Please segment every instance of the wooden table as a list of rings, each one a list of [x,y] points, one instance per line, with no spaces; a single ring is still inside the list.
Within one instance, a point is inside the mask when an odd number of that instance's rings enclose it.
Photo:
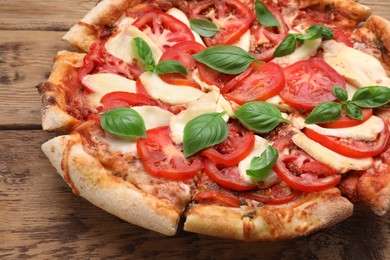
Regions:
[[[95,5],[97,1],[79,0],[53,0],[49,1],[27,0],[0,0],[0,259],[39,258],[49,259],[56,258],[73,258],[77,259],[102,258],[182,258],[186,257],[201,258],[230,258],[315,259],[382,259],[390,256],[390,214],[383,217],[376,216],[364,207],[357,207],[354,216],[340,224],[304,238],[291,241],[272,243],[246,243],[203,236],[181,231],[174,237],[167,237],[124,222],[88,203],[82,198],[73,195],[70,189],[63,181],[40,150],[40,145],[56,134],[42,132],[40,124],[40,101],[35,85],[47,78],[52,65],[52,59],[56,52],[63,49],[71,49],[70,45],[60,40],[65,31]],[[372,7],[375,13],[390,19],[390,0],[365,0],[364,3]]]

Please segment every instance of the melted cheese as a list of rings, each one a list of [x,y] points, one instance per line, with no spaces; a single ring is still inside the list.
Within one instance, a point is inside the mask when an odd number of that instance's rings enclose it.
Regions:
[[[149,95],[155,99],[174,105],[185,104],[190,102],[196,100],[205,93],[193,87],[185,86],[178,86],[169,84],[165,82],[155,73],[149,72],[145,72],[139,77],[142,83]]]
[[[239,47],[248,52],[249,52],[250,48],[251,38],[250,30],[248,29],[236,42],[231,45]]]
[[[266,102],[273,105],[279,109],[279,110],[284,111],[293,111],[294,109],[289,105],[283,101],[279,95],[275,95],[275,96],[270,98],[265,101]]]
[[[265,150],[267,146],[267,140],[261,137],[256,135],[255,138],[255,144],[251,153],[238,164],[238,167],[241,178],[245,181],[252,184],[258,184],[260,189],[261,188],[267,188],[280,181],[280,180],[277,174],[272,170],[270,172],[267,178],[264,180],[251,176],[247,175],[246,172],[250,167],[251,160],[255,157],[257,157],[261,155]]]
[[[324,50],[324,60],[339,73],[350,83],[354,86],[359,88],[367,86],[377,86],[377,85],[390,87],[390,80],[380,62],[375,58],[367,54],[355,49],[349,47],[344,44],[332,40],[330,41],[326,41],[321,45]]]
[[[371,157],[367,158],[359,158],[359,159],[347,157],[334,152],[327,148],[312,140],[302,133],[296,133],[292,138],[295,145],[296,145],[318,161],[320,161],[335,169],[339,173],[344,173],[350,170],[365,170],[373,166],[374,161]]]
[[[88,75],[83,78],[82,83],[91,90],[94,92],[89,94],[87,98],[88,105],[92,108],[96,108],[100,105],[100,101],[102,97],[106,94],[111,92],[120,91],[134,93],[136,92],[136,81],[128,79],[115,74],[107,73],[100,73],[96,74]]]

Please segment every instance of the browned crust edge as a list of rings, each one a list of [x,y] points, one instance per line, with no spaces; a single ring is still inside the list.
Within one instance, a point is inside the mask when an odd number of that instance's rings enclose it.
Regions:
[[[367,20],[366,27],[375,34],[376,38],[380,40],[380,44],[382,56],[384,61],[386,65],[390,66],[390,21],[387,20],[378,16],[373,15]]]
[[[333,5],[333,6],[344,14],[348,16],[348,18],[358,22],[366,21],[368,17],[372,14],[372,12],[371,8],[365,5],[359,3],[354,0],[319,0],[320,3],[326,5]]]
[[[166,235],[175,235],[179,218],[179,214],[171,205],[148,194],[138,189],[132,184],[110,174],[101,164],[98,160],[85,152],[82,146],[80,135],[76,134],[55,137],[42,145],[42,149],[53,165],[75,193],[83,197],[95,205],[116,216],[128,222]]]
[[[280,207],[276,206],[264,206],[252,211],[242,208],[232,208],[213,205],[206,205],[196,204],[191,206],[186,215],[186,221],[184,225],[184,230],[197,233],[208,235],[247,241],[270,241],[290,239],[307,235],[316,231],[333,225],[351,216],[353,212],[353,205],[345,198],[341,196],[340,191],[336,188],[332,188],[321,192],[308,194],[292,204],[285,205]]]

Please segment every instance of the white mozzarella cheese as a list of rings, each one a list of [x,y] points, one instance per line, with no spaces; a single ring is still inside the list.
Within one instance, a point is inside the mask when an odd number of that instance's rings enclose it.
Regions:
[[[109,73],[101,73],[97,74],[88,75],[83,78],[82,83],[91,90],[94,92],[89,94],[87,98],[88,105],[93,108],[100,106],[100,101],[103,96],[108,93],[116,91],[120,91],[134,93],[136,92],[136,81],[128,79],[115,74]]]
[[[142,83],[149,95],[155,99],[174,105],[185,104],[190,102],[196,100],[205,93],[193,87],[185,86],[178,86],[166,83],[155,73],[149,72],[145,72],[139,77]]]
[[[348,99],[351,100],[353,96],[358,89],[358,88],[355,87],[348,83],[346,85],[346,90],[348,95]]]
[[[285,67],[295,63],[299,61],[306,60],[314,56],[321,45],[322,40],[323,39],[319,38],[318,39],[310,40],[305,40],[303,44],[295,50],[292,54],[281,57],[277,57],[272,60],[272,62],[274,62],[278,64],[283,67]]]
[[[131,153],[137,153],[137,148],[136,141],[137,143],[137,138],[130,137],[128,138],[124,138],[112,135],[107,135],[106,139],[107,141],[108,146],[108,150],[112,153],[117,153],[117,152],[122,154]]]
[[[280,180],[277,174],[272,170],[270,172],[267,178],[264,180],[248,175],[247,176],[246,170],[250,169],[250,165],[251,161],[254,157],[259,157],[265,150],[267,146],[267,140],[261,137],[256,135],[255,138],[255,143],[253,149],[249,155],[241,161],[238,165],[239,172],[242,179],[243,180],[249,183],[256,184],[260,184],[259,188],[267,188],[280,181]]]
[[[372,56],[355,49],[349,47],[342,43],[339,43],[333,40],[325,41],[322,45],[324,52],[323,57],[325,61],[339,73],[350,83],[354,86],[359,88],[367,86],[375,86],[377,85],[390,87],[390,80],[380,62]]]
[[[157,44],[152,41],[148,35],[141,31],[137,27],[130,25],[126,26],[128,27],[123,26],[122,30],[121,30],[114,36],[108,39],[106,43],[105,42],[105,47],[109,53],[117,57],[122,59],[128,63],[132,63],[134,58],[135,59],[139,60],[136,47],[133,41],[134,38],[139,37],[143,39],[149,46],[151,48],[153,57],[157,64],[162,54],[162,52],[157,45]],[[138,66],[143,66],[139,61]]]
[[[266,102],[273,105],[278,108],[278,109],[282,111],[286,111],[289,112],[294,110],[291,106],[284,102],[279,95],[275,95],[275,96],[270,98],[265,101]]]
[[[236,42],[231,45],[233,45],[239,47],[248,52],[249,52],[250,48],[251,36],[249,28]]]
[[[344,128],[327,128],[321,127],[315,124],[306,124],[305,127],[323,135],[331,136],[335,137],[344,138],[351,138],[355,140],[370,141],[375,141],[379,133],[383,131],[384,127],[384,124],[382,119],[376,116],[373,116],[361,124],[356,126]]]
[[[374,163],[373,158],[359,158],[359,159],[347,157],[334,152],[327,148],[312,140],[302,133],[296,133],[292,138],[295,145],[296,145],[318,161],[320,161],[333,168],[339,173],[344,173],[350,170],[365,170],[371,167]]]
[[[210,85],[203,81],[200,76],[199,71],[200,70],[196,69],[192,72],[191,77],[196,83],[198,83],[202,90],[202,91],[206,92],[213,91],[219,92],[220,90],[217,86],[213,85]]]
[[[190,25],[189,20],[185,14],[180,10],[176,8],[170,8],[166,13],[174,17],[179,20],[190,28]],[[195,41],[205,46],[205,45],[202,39],[199,34],[194,31],[190,29],[193,34],[195,38]]]

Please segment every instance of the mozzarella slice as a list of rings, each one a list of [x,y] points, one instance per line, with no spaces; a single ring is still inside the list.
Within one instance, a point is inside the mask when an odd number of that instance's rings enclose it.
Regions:
[[[179,20],[183,23],[189,27],[195,38],[195,41],[205,46],[205,45],[202,39],[199,34],[192,30],[191,30],[189,21],[185,13],[184,13],[180,10],[176,8],[170,8],[166,13],[174,17]]]
[[[346,85],[346,90],[348,95],[348,99],[351,100],[353,96],[358,89],[358,88],[355,87],[348,83]]]
[[[284,102],[279,95],[275,95],[275,96],[270,98],[265,101],[266,102],[273,105],[278,108],[278,109],[282,111],[286,111],[289,112],[294,110],[291,106]]]
[[[141,82],[150,96],[154,98],[173,105],[185,104],[190,102],[196,100],[205,93],[193,87],[172,85],[165,82],[155,73],[149,72],[144,72],[140,77]]]
[[[101,73],[97,74],[88,75],[83,78],[82,83],[91,90],[94,92],[89,94],[87,98],[88,106],[92,108],[96,108],[100,105],[100,101],[102,97],[106,94],[111,92],[120,91],[134,93],[136,92],[136,82],[134,81],[118,75],[109,73]]]
[[[379,133],[383,131],[384,127],[384,124],[382,119],[376,116],[372,116],[368,120],[361,124],[356,126],[344,128],[324,128],[319,126],[315,124],[306,124],[305,127],[323,135],[331,136],[335,137],[344,138],[351,138],[355,140],[370,141],[375,141]]]
[[[320,161],[333,168],[339,173],[344,173],[350,170],[365,170],[371,167],[374,163],[373,158],[359,158],[359,159],[347,157],[334,152],[327,148],[312,140],[302,133],[296,133],[292,138],[295,145],[296,145],[318,161]]]
[[[317,38],[319,39],[309,40],[305,40],[304,43],[291,54],[286,56],[274,58],[272,61],[278,64],[283,67],[285,67],[295,63],[299,61],[306,60],[314,56],[316,53],[321,44],[322,40],[321,38]]]
[[[175,115],[170,112],[155,106],[136,106],[138,107],[131,107],[140,114],[143,119],[145,123],[146,130],[169,125],[170,118]],[[132,137],[127,138],[123,138],[112,135],[107,136],[109,150],[114,153],[116,152],[125,153],[136,153],[137,151],[136,145],[137,139]]]
[[[140,60],[137,53],[137,49],[133,41],[134,38],[139,37],[143,39],[149,46],[151,48],[153,57],[157,64],[162,54],[162,52],[157,45],[157,44],[152,41],[148,35],[141,31],[137,27],[130,25],[126,26],[128,27],[123,26],[123,29],[119,31],[116,35],[108,39],[106,43],[105,42],[105,47],[109,53],[117,57],[122,59],[128,63],[132,63],[134,59]],[[138,64],[140,66],[142,65],[139,61]]]
[[[377,86],[377,85],[390,87],[390,80],[380,62],[375,58],[367,54],[355,49],[349,47],[344,44],[332,40],[326,41],[321,45],[324,50],[324,54],[323,57],[325,61],[339,73],[350,83],[354,86],[359,88],[367,86]]]
[[[265,150],[267,146],[267,140],[261,137],[256,135],[255,138],[255,143],[253,149],[249,155],[241,161],[238,165],[239,172],[242,179],[243,180],[249,183],[255,184],[259,184],[259,188],[267,188],[280,181],[280,180],[277,174],[272,170],[270,172],[268,176],[264,181],[260,179],[246,174],[246,170],[250,169],[250,165],[251,161],[254,157],[259,157]]]
[[[236,42],[231,45],[233,45],[239,47],[248,52],[249,52],[250,48],[251,38],[250,30],[248,29]]]

